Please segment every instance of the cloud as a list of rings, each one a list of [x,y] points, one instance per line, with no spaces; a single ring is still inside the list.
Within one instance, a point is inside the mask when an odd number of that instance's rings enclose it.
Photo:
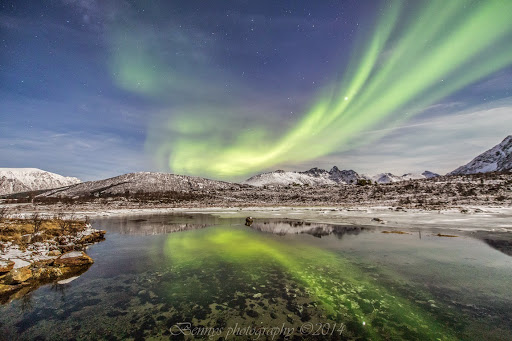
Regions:
[[[352,168],[359,172],[374,173],[389,171],[397,174],[401,174],[413,171],[418,172],[429,170],[443,174],[448,172],[468,162],[481,153],[501,142],[504,138],[512,133],[512,105],[508,99],[508,103],[497,103],[495,107],[483,108],[471,108],[451,115],[448,108],[444,115],[433,118],[425,117],[393,129],[386,136],[371,143],[341,154],[322,158],[318,162],[321,166],[328,167],[336,164],[342,168]],[[380,132],[372,131],[365,134],[361,134],[359,138],[363,139]]]
[[[148,170],[148,163],[140,147],[135,143],[115,134],[95,133],[86,133],[78,131],[62,132],[48,130],[24,136],[11,136],[2,134],[0,138],[0,164],[4,167],[35,167],[67,176],[75,176],[83,180],[101,179],[135,171]],[[18,157],[23,154],[23,158]]]

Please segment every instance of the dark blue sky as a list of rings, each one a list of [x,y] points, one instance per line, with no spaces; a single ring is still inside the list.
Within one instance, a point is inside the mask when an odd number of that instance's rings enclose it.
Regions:
[[[34,1],[2,1],[0,13],[0,167],[34,167],[87,180],[144,170],[168,170],[152,156],[146,143],[149,126],[160,123],[159,118],[190,107],[242,107],[244,117],[272,122],[283,128],[305,110],[321,88],[339,79],[359,38],[381,13],[388,1],[120,1],[72,0]],[[440,117],[453,117],[453,113],[474,113],[499,107],[506,111],[491,120],[505,119],[505,128],[495,133],[485,132],[474,138],[480,142],[460,156],[460,162],[492,141],[497,143],[511,126],[508,97],[512,86],[510,69],[504,69],[438,103],[442,111],[432,107],[416,120],[433,122]],[[371,155],[375,158],[385,153],[375,153],[376,145],[369,145],[364,148],[295,165],[295,169],[336,164],[340,167],[371,172],[378,169],[358,156]],[[412,171],[427,164],[438,151],[429,151],[421,160],[384,164],[381,170]],[[404,133],[395,131],[380,142],[380,146],[388,144],[389,158],[404,154],[392,138],[404,138]],[[432,171],[447,171],[459,165],[447,161]],[[499,105],[487,105],[499,100]]]

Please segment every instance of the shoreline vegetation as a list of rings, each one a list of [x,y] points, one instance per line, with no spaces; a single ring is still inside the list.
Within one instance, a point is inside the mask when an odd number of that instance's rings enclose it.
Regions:
[[[0,207],[0,304],[7,303],[14,299],[19,298],[45,284],[56,282],[69,282],[86,271],[94,261],[84,252],[89,245],[104,240],[105,231],[93,229],[87,219],[79,219],[72,215],[65,215],[61,213],[55,216],[46,215],[39,212],[34,212],[23,218],[11,217],[6,207]]]

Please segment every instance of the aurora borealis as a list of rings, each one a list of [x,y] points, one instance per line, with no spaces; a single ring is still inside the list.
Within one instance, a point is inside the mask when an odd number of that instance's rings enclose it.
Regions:
[[[400,21],[403,2],[391,2],[379,19],[370,38],[360,51],[355,51],[340,83],[332,86],[305,113],[303,117],[286,131],[270,136],[267,127],[256,127],[247,131],[227,133],[214,131],[217,120],[198,120],[197,115],[184,115],[172,120],[170,129],[180,136],[167,142],[173,144],[169,157],[169,167],[178,173],[203,174],[220,177],[247,175],[285,162],[310,160],[345,148],[346,143],[355,138],[361,131],[377,126],[388,125],[393,121],[405,119],[438,100],[512,63],[512,27],[509,22],[512,3],[499,1],[482,2],[470,4],[464,1],[432,1],[420,7],[414,20]],[[156,148],[166,149],[165,141],[160,141],[164,145]],[[164,151],[161,157],[168,157]]]
[[[8,1],[1,5],[0,34],[4,46],[0,63],[1,146],[0,160],[6,167],[32,167],[34,161],[40,168],[89,179],[136,171],[155,170],[229,180],[242,180],[259,172],[281,168],[293,170],[337,165],[341,168],[367,172],[450,171],[510,133],[512,99],[512,28],[509,24],[510,1],[408,1],[270,2],[226,1],[219,5],[200,1],[130,1],[62,0],[43,4],[26,1]],[[92,168],[86,172],[82,165],[92,159]]]

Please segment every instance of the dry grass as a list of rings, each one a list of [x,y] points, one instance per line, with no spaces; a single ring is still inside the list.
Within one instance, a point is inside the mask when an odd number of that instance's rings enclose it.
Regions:
[[[34,242],[38,241],[40,242],[54,238],[72,232],[77,232],[85,229],[86,225],[85,221],[75,220],[64,220],[56,218],[50,219],[42,219],[39,226],[35,226],[34,221],[30,218],[26,219],[3,219],[0,223],[0,242],[6,242],[10,241],[16,244],[23,245],[23,235],[31,235],[31,241]]]

